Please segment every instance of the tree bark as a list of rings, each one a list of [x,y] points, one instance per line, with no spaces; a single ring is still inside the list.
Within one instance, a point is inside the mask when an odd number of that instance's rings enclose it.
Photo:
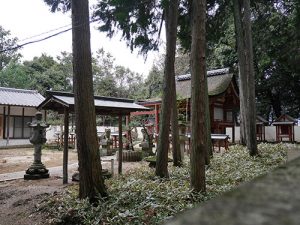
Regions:
[[[161,109],[161,116],[159,132],[158,146],[157,151],[156,168],[155,175],[162,177],[169,177],[168,170],[168,158],[169,140],[170,118],[171,112],[171,108],[169,104],[172,103],[172,82],[175,78],[175,71],[174,67],[175,59],[176,46],[177,28],[177,23],[178,11],[178,0],[174,0],[172,1],[168,1],[168,5],[165,10],[166,10],[166,49],[165,66],[163,86],[163,91]]]
[[[173,165],[179,167],[182,165],[182,161],[181,154],[179,139],[178,113],[177,104],[176,90],[175,73],[175,65],[173,64],[174,65],[172,71],[170,69],[170,76],[172,76],[173,77],[171,86],[172,98],[172,107],[171,105],[172,111],[171,113],[172,141]],[[172,57],[174,56],[174,62],[175,64],[176,44],[177,33],[178,11],[178,1],[173,1],[172,6],[170,6],[170,11],[174,11],[173,12],[168,14],[168,19],[167,17],[169,28],[168,27],[169,31],[173,35],[169,37],[172,44]]]
[[[67,184],[68,182],[68,146],[69,148],[68,144],[69,128],[69,110],[70,109],[66,108],[64,110],[64,141],[63,158],[63,184]]]
[[[95,112],[93,88],[90,40],[89,11],[88,0],[71,0],[72,16],[72,30],[73,52],[74,93],[75,99],[76,131],[78,155],[80,179],[79,186],[79,196],[81,199],[85,198],[89,198],[90,202],[95,202],[100,195],[103,197],[107,196],[107,193],[102,175],[102,169],[98,147]]]
[[[205,38],[206,32],[205,28],[206,14],[206,1],[204,0],[192,1],[192,34],[191,57],[191,80],[192,88],[191,99],[192,103],[191,110],[191,153],[190,157],[191,165],[191,188],[197,192],[202,192],[206,191],[205,178],[205,156],[208,151],[207,134],[207,108],[208,106],[206,97],[207,98],[206,75],[205,56],[206,42]]]
[[[118,173],[121,174],[122,174],[122,170],[123,154],[123,142],[122,137],[123,139],[122,130],[122,115],[119,115],[118,119],[119,135],[119,146],[118,155],[119,153],[118,162]]]
[[[177,104],[176,91],[175,80],[175,76],[172,82],[172,108],[171,117],[172,137],[172,145],[173,161],[173,165],[179,167],[182,165],[181,150],[180,151],[179,134],[178,117]]]
[[[239,68],[240,82],[240,95],[241,129],[241,137],[242,143],[245,142],[251,156],[258,154],[257,148],[256,133],[256,115],[255,92],[255,80],[254,73],[253,56],[252,35],[251,31],[250,8],[250,0],[233,0],[234,10],[234,17],[236,30],[236,34],[238,53]]]

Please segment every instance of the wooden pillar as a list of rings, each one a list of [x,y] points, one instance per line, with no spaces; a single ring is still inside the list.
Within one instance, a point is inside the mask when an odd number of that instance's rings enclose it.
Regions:
[[[189,119],[188,114],[188,110],[189,100],[187,97],[186,102],[186,124],[187,124]]]
[[[8,106],[8,110],[7,125],[7,130],[6,145],[10,144],[9,143],[10,129],[10,106]]]
[[[157,135],[159,132],[159,106],[157,105],[155,105],[155,129]]]
[[[232,143],[235,143],[235,123],[233,123],[232,130]]]
[[[119,150],[118,165],[118,173],[121,174],[122,174],[122,160],[123,162],[122,153],[123,148],[122,135],[122,116],[120,113],[119,118]]]
[[[44,121],[47,121],[47,112],[48,111],[44,110]]]
[[[68,108],[64,108],[64,141],[63,158],[63,184],[67,184],[68,182],[68,145],[69,127],[69,110]]]
[[[292,128],[292,142],[295,142],[295,128],[294,130],[295,127],[293,123]]]
[[[24,119],[25,113],[25,109],[23,106],[22,111],[22,124],[21,137],[24,138]]]

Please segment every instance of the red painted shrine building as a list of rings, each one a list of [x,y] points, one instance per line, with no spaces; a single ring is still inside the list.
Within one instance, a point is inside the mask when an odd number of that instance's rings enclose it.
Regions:
[[[232,132],[233,142],[234,142],[235,123],[234,114],[239,110],[239,103],[238,86],[233,74],[227,69],[220,69],[207,72],[207,77],[209,102],[211,129],[211,133],[225,134],[227,126],[228,127],[232,128]],[[183,120],[189,124],[190,120],[191,89],[191,77],[190,73],[185,75],[176,76],[176,85],[177,103],[179,115],[179,120]],[[153,100],[145,100],[138,103],[153,110],[149,111],[131,113],[131,116],[140,115],[148,115],[148,119],[154,126],[154,132],[158,134],[159,124],[159,115],[161,104],[161,99],[157,99]]]

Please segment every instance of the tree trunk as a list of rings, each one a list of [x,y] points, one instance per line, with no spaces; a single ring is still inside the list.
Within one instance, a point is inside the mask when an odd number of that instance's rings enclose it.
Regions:
[[[207,116],[207,96],[206,77],[205,56],[206,42],[205,37],[206,33],[205,29],[206,11],[206,1],[204,0],[192,1],[192,34],[191,57],[191,80],[192,88],[191,99],[192,103],[191,110],[191,153],[190,157],[191,165],[191,187],[195,192],[206,191],[205,178],[205,156],[208,151],[207,134]]]
[[[63,158],[63,184],[67,184],[68,182],[68,146],[69,148],[68,144],[69,128],[69,110],[68,108],[64,108],[64,141]]]
[[[252,156],[258,154],[257,148],[256,133],[256,115],[255,92],[255,81],[254,72],[253,57],[252,36],[251,31],[250,8],[250,0],[233,0],[234,10],[234,17],[236,29],[236,35],[238,51],[239,70],[240,80],[240,97],[241,119],[241,134],[245,137],[241,137],[243,142],[245,141],[250,154]]]
[[[177,106],[176,89],[175,80],[175,76],[172,82],[172,110],[171,117],[172,137],[172,145],[173,161],[173,165],[179,167],[182,165],[181,150],[180,151],[179,135],[178,116]]]
[[[80,180],[79,185],[79,196],[81,199],[85,198],[89,198],[90,202],[95,202],[100,194],[102,197],[107,196],[107,193],[102,175],[102,169],[98,147],[94,101],[93,92],[92,70],[91,61],[90,36],[89,17],[89,11],[88,0],[72,0],[71,4],[72,12],[73,65],[74,79],[75,110],[76,118],[76,131],[78,155]]]
[[[171,86],[172,96],[172,104],[171,108],[172,108],[171,116],[172,138],[172,145],[173,161],[173,165],[179,167],[182,165],[181,150],[180,151],[179,135],[178,116],[177,101],[176,92],[175,71],[175,66],[173,66],[174,70],[170,71],[170,76],[172,76],[173,77]],[[169,18],[167,19],[169,23],[169,32],[172,28],[172,35],[170,38],[170,42],[172,42],[172,51],[175,50],[174,55],[174,62],[175,64],[176,43],[176,39],[178,15],[178,1],[173,1],[171,6],[170,7],[170,11],[174,11],[173,12],[168,14]],[[169,22],[172,21],[172,23]]]
[[[165,66],[163,86],[163,91],[161,109],[161,118],[160,123],[158,144],[157,153],[156,170],[155,175],[162,177],[169,177],[167,166],[168,166],[168,158],[169,140],[170,118],[171,112],[171,108],[169,104],[172,103],[172,97],[173,99],[172,90],[172,82],[175,78],[175,71],[174,67],[175,59],[176,46],[177,28],[178,6],[178,0],[171,1],[167,1],[169,5],[166,8],[166,49]]]
[[[207,140],[207,151],[205,157],[205,164],[208,165],[210,164],[210,158],[213,157],[212,145],[211,136],[211,121],[210,114],[209,103],[208,88],[207,77],[207,73],[205,73],[205,79],[206,95],[206,100],[205,98],[206,103],[205,104],[207,105],[206,109],[206,113],[205,117],[208,118],[204,121],[206,121],[206,129],[207,127],[206,137],[205,137]]]

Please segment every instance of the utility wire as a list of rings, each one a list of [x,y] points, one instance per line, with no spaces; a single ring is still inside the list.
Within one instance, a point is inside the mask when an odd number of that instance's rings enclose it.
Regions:
[[[26,40],[34,38],[47,34],[61,29],[67,27],[71,26],[73,24],[67,24],[69,25],[62,26],[48,31],[35,35],[25,38],[19,41],[20,42],[22,42]]]
[[[22,44],[16,45],[15,47],[11,47],[1,50],[0,53],[6,52],[8,51],[12,51],[27,45],[40,42],[62,34],[71,30],[72,30],[72,27],[67,29],[66,29],[53,34],[43,38],[32,41],[27,42]],[[67,25],[60,28],[54,29],[51,31],[43,32],[45,33],[49,33],[51,32],[62,28],[67,26],[69,25]],[[89,21],[89,24],[95,22],[99,20],[100,19],[94,19]],[[84,25],[84,22],[83,24],[75,25],[73,28],[76,28]],[[37,37],[42,35],[43,34],[41,34],[33,36],[33,37]],[[27,39],[29,39],[28,37]]]

